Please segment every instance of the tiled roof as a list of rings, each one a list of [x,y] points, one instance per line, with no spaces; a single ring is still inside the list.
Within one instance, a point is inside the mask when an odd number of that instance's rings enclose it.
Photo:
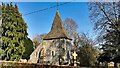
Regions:
[[[67,33],[64,28],[62,22],[62,20],[61,19],[58,11],[56,11],[56,13],[52,26],[51,30],[43,39],[43,40],[47,40],[58,39],[67,39],[72,40],[67,34]]]

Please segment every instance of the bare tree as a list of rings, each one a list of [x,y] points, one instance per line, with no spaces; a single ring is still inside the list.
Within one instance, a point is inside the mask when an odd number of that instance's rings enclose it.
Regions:
[[[73,42],[73,44],[74,46],[73,45],[74,50],[77,50],[78,44],[78,40],[79,34],[77,30],[78,26],[76,22],[72,19],[70,18],[66,18],[63,23],[64,26],[66,31],[67,31],[67,34],[72,38]]]
[[[100,35],[105,33],[106,30],[110,28],[107,28],[112,25],[116,30],[120,30],[118,27],[120,26],[119,22],[118,24],[120,13],[120,2],[91,2],[93,3],[88,3],[90,12],[90,18],[92,23],[94,23],[94,28],[96,31],[100,33]]]
[[[70,18],[66,18],[64,22],[63,23],[64,26],[68,34],[72,37],[74,37],[74,36],[77,32],[78,25],[77,24],[74,20]]]
[[[120,54],[120,2],[97,2],[93,3],[89,3],[89,7],[90,13],[91,22],[93,22],[95,26],[94,27],[95,30],[99,33],[101,34],[98,35],[98,39],[101,44],[99,44],[103,47],[101,49],[103,50],[103,54],[102,55],[105,55],[101,57],[100,55],[100,58],[98,58],[103,60],[101,61],[108,61],[106,62],[114,61],[115,63],[115,67],[116,65],[116,63],[120,61],[120,59],[117,57],[120,57],[119,52]]]
[[[78,57],[77,58],[80,63],[81,66],[95,66],[96,61],[97,62],[96,58],[99,52],[95,47],[94,44],[95,46],[94,41],[86,34],[83,33],[79,34],[78,40],[77,44],[78,42],[78,49],[77,54],[78,52]],[[86,61],[87,61],[87,62],[86,63]]]
[[[41,42],[42,42],[43,38],[46,34],[42,34],[34,36],[33,40],[32,40],[34,44],[35,49]]]

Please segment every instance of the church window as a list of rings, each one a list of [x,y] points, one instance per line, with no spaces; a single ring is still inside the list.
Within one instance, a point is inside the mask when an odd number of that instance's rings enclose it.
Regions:
[[[53,51],[51,53],[53,57],[55,55],[55,51]]]

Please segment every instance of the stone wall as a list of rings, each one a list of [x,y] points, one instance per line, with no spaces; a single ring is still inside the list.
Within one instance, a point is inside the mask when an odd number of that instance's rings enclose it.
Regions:
[[[5,61],[0,61],[0,68],[81,68],[79,67],[70,66],[66,66],[52,65],[47,65],[36,63],[23,63],[19,62]]]
[[[73,63],[72,58],[72,52],[71,54],[72,45],[70,41],[71,40],[62,40],[64,39],[58,40],[59,39],[55,40],[43,40],[41,44],[34,50],[30,56],[30,60],[29,58],[28,62],[33,63],[37,63],[52,64],[57,64],[61,63],[62,65],[66,64],[64,65],[70,65],[68,64]]]
[[[94,67],[83,67],[71,66],[57,65],[46,65],[38,63],[23,63],[19,62],[7,61],[0,61],[0,68],[107,68],[103,66],[104,67],[98,67],[92,66]],[[115,68],[113,67],[107,67],[110,68]]]
[[[33,63],[37,63],[39,56],[40,51],[42,48],[42,42],[32,53],[30,56],[30,59],[27,61]]]

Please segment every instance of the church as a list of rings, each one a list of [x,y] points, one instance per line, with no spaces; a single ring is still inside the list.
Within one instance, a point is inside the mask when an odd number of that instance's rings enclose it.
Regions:
[[[71,64],[75,62],[72,60],[74,60],[73,55],[72,57],[73,51],[71,41],[72,40],[68,35],[65,29],[64,28],[63,24],[62,23],[62,19],[61,21],[60,15],[57,9],[54,19],[50,32],[48,34],[47,33],[43,39],[42,43],[36,48],[30,56],[30,58],[28,62],[37,63],[39,63],[51,65],[71,65]]]

